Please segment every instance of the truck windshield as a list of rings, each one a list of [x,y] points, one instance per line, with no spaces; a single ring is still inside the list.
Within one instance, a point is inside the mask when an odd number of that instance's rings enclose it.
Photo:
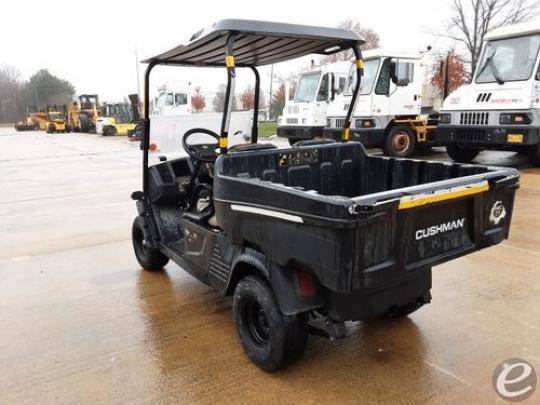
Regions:
[[[521,37],[496,40],[487,43],[484,49],[481,60],[478,66],[476,77],[476,82],[479,83],[515,81],[526,80],[530,78],[537,56],[540,43],[540,35]]]
[[[361,86],[359,94],[364,95],[369,94],[372,90],[375,80],[379,64],[379,59],[375,59],[364,62],[364,74],[362,78]],[[356,84],[357,77],[356,72],[356,68],[353,63],[349,72],[347,89],[346,90],[345,95],[352,95],[353,90]]]
[[[302,75],[299,81],[296,93],[293,101],[301,103],[313,101],[317,92],[319,80],[321,73],[316,71],[315,73],[311,73]]]

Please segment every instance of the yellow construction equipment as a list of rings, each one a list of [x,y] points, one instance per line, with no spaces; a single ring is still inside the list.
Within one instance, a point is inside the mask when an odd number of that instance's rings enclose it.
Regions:
[[[66,133],[66,118],[67,110],[66,106],[47,106],[47,116],[46,129],[47,133]]]
[[[130,104],[124,103],[105,104],[102,109],[103,112],[103,116],[97,119],[96,132],[105,136],[123,135],[127,135],[134,131],[140,122],[139,105],[138,94],[129,94]]]
[[[79,102],[74,102],[69,108],[67,112],[67,130],[77,132],[95,133],[97,120],[101,115],[98,95],[94,94],[83,94],[79,96]]]

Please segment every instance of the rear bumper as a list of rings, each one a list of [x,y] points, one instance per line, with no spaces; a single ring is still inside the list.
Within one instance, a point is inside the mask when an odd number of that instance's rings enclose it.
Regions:
[[[395,278],[381,288],[373,289],[366,289],[345,294],[341,294],[330,291],[327,292],[325,306],[331,319],[337,321],[355,321],[372,319],[388,313],[394,307],[400,307],[413,302],[421,301],[428,304],[430,300],[430,291],[432,284],[432,272],[431,268],[425,268],[407,274],[405,277]]]
[[[290,138],[306,139],[311,139],[323,136],[323,131],[324,127],[320,126],[278,126],[277,131],[277,135],[281,137]]]
[[[442,144],[453,143],[459,143],[463,145],[470,145],[476,147],[484,147],[488,148],[492,147],[513,148],[524,146],[536,145],[540,143],[540,127],[533,127],[517,126],[513,127],[489,126],[475,126],[453,125],[439,125],[437,131],[437,138]],[[518,135],[517,137],[512,135]],[[517,141],[521,139],[521,142]]]

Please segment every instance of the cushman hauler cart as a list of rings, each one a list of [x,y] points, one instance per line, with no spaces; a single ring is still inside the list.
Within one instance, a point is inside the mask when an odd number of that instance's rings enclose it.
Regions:
[[[515,170],[458,164],[369,156],[360,143],[348,142],[351,117],[360,86],[363,62],[359,47],[364,41],[354,33],[346,30],[239,20],[224,20],[194,35],[188,45],[182,45],[148,60],[145,89],[145,131],[143,139],[143,190],[132,193],[139,213],[133,224],[133,245],[138,262],[147,270],[159,270],[171,259],[191,274],[224,295],[233,295],[233,311],[241,342],[252,361],[265,370],[277,370],[298,358],[303,353],[309,331],[318,331],[334,339],[345,334],[344,322],[387,315],[403,317],[430,301],[431,275],[432,266],[500,242],[508,236],[518,175]],[[251,69],[255,77],[255,98],[259,93],[259,75],[255,66],[279,62],[311,54],[329,54],[353,48],[357,79],[343,128],[341,142],[318,140],[297,143],[294,148],[280,149],[270,144],[257,144],[257,99],[253,116],[252,143],[228,148],[228,129],[236,71],[238,67]],[[219,135],[207,129],[198,128],[187,131],[183,137],[183,145],[189,156],[149,165],[150,121],[148,117],[150,71],[159,64],[214,67],[226,66],[228,77],[223,118]],[[197,144],[192,136],[203,133],[215,138],[212,143]]]

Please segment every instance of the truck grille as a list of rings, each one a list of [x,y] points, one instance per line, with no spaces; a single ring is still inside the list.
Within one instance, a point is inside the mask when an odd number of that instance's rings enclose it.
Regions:
[[[486,136],[484,130],[457,129],[455,136],[455,140],[459,142],[481,143],[485,142]]]
[[[289,107],[288,105],[287,112],[290,114],[298,114],[299,112],[299,106],[297,105],[290,105]]]
[[[489,113],[485,112],[462,112],[460,116],[460,125],[487,125],[489,120]]]
[[[298,118],[286,118],[286,123],[289,124],[298,124]]]

